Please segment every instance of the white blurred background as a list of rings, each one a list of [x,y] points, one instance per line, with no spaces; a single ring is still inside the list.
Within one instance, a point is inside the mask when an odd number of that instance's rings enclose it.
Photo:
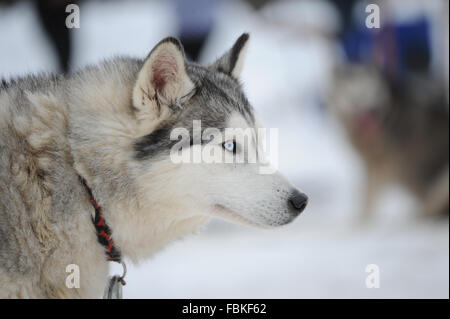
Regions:
[[[266,127],[279,128],[279,148],[280,170],[295,184],[309,195],[310,201],[306,211],[292,224],[276,230],[258,230],[214,220],[199,234],[172,244],[153,258],[139,265],[130,265],[124,294],[125,298],[449,298],[449,220],[426,219],[419,216],[416,200],[400,187],[390,186],[378,199],[373,220],[366,224],[359,220],[365,177],[364,165],[348,143],[338,122],[324,110],[322,98],[335,60],[339,58],[339,47],[325,35],[340,25],[336,9],[327,1],[276,1],[256,12],[248,3],[236,1],[220,1],[216,10],[214,25],[199,59],[203,63],[211,62],[229,48],[242,32],[250,32],[251,38],[243,74],[244,87],[250,100]],[[71,68],[77,69],[115,55],[145,56],[162,37],[178,34],[174,1],[86,1],[81,4],[81,28],[73,31],[73,50]],[[0,5],[0,77],[9,78],[33,72],[57,71],[56,55],[40,24],[32,1],[20,1],[7,6]],[[380,289],[367,289],[365,282],[367,275],[365,269],[371,263],[380,267]],[[436,1],[406,1],[411,11],[425,9],[430,15],[439,12],[440,4]],[[112,265],[112,273],[121,271],[120,266]]]

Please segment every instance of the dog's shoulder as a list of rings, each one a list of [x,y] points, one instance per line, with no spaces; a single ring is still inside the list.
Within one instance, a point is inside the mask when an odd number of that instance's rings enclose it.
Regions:
[[[2,243],[0,251],[0,265],[4,268],[12,268],[12,260],[22,260],[19,264],[15,263],[12,270],[16,273],[26,273],[32,270],[34,257],[27,255],[30,251],[36,257],[49,252],[56,244],[52,223],[52,193],[56,187],[54,178],[59,166],[71,160],[67,146],[67,110],[60,91],[60,80],[58,76],[48,75],[40,76],[30,76],[9,81],[3,81],[0,91],[0,223],[0,239]]]

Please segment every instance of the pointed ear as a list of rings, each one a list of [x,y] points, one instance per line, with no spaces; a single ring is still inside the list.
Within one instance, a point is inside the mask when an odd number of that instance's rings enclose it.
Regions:
[[[213,64],[210,67],[216,70],[227,74],[237,79],[239,79],[242,69],[243,62],[248,45],[249,33],[244,33],[238,38],[232,48],[227,52]]]
[[[167,118],[170,114],[174,105],[179,105],[180,99],[185,96],[194,89],[194,85],[186,73],[184,52],[181,44],[177,39],[169,37],[164,39],[155,46],[146,59],[138,75],[137,80],[132,93],[132,99],[138,119],[162,119]]]

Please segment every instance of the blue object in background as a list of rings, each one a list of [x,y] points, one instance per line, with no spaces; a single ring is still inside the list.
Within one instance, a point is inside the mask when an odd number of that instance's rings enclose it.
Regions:
[[[389,74],[396,78],[402,78],[406,75],[412,72],[428,72],[430,67],[431,48],[430,33],[430,22],[423,16],[419,18],[405,23],[391,23],[379,29],[370,29],[363,27],[352,25],[343,36],[343,45],[344,51],[349,62],[375,64]]]

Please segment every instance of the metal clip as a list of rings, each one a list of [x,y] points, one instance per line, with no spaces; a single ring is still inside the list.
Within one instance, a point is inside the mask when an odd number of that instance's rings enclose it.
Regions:
[[[121,277],[120,277],[116,275],[112,277],[109,277],[109,281],[107,286],[105,288],[103,299],[122,299],[122,286],[126,285],[126,283],[124,279],[126,275],[127,271],[126,265],[123,261],[119,262],[122,264],[123,268],[123,273]]]

